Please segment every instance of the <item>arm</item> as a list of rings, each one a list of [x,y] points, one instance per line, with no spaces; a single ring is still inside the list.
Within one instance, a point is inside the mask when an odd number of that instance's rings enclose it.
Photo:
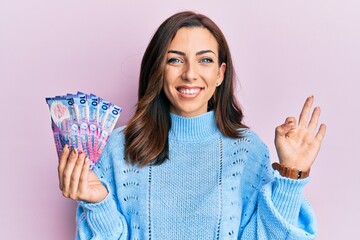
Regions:
[[[261,156],[268,156],[267,149],[263,149],[261,154],[257,154],[261,159],[267,163],[267,167],[262,172],[262,179],[266,179],[265,184],[260,187],[258,191],[253,194],[252,199],[257,204],[251,209],[245,209],[252,215],[243,221],[240,230],[240,239],[315,239],[316,225],[315,216],[309,204],[303,197],[303,189],[309,179],[302,179],[298,180],[290,179],[280,176],[278,172],[273,173],[270,166],[269,159],[265,159]],[[287,118],[286,123],[276,128],[276,137],[275,142],[280,161],[285,166],[305,171],[309,170],[320,148],[321,142],[325,133],[325,125],[321,125],[319,130],[315,136],[313,136],[316,127],[320,112],[320,108],[315,108],[309,124],[307,124],[310,109],[313,101],[312,96],[306,101],[300,116],[299,126],[297,128],[295,118]]]
[[[289,179],[282,177],[276,172],[272,177],[271,181],[261,187],[258,192],[254,193],[253,200],[257,204],[252,208],[248,207],[244,209],[249,215],[249,219],[242,219],[239,235],[239,239],[247,240],[254,239],[310,239],[315,239],[317,228],[315,215],[310,205],[304,197],[303,192],[304,187],[307,183],[309,179],[297,180]]]
[[[243,240],[258,239],[314,239],[317,230],[315,216],[309,204],[303,195],[303,190],[309,179],[294,180],[285,178],[272,170],[269,159],[269,154],[267,148],[258,137],[254,134],[251,141],[253,144],[249,151],[254,152],[247,160],[248,164],[244,170],[245,177],[249,180],[254,175],[253,180],[244,182],[241,188],[246,190],[241,192],[242,202],[242,212],[238,238]]]
[[[89,239],[100,239],[107,240],[118,239],[123,240],[127,239],[127,225],[126,221],[124,217],[118,210],[115,201],[110,193],[109,193],[106,198],[102,201],[98,203],[89,203],[80,201],[78,205],[76,216],[76,222],[77,226],[76,231],[76,239],[82,240]]]
[[[116,200],[113,196],[115,189],[113,178],[113,173],[110,171],[106,171],[112,164],[112,159],[108,149],[111,145],[111,137],[102,155],[93,171],[89,169],[89,160],[81,153],[79,153],[75,150],[70,151],[66,145],[60,159],[59,166],[59,175],[60,189],[65,197],[75,200],[79,203],[76,216],[77,230],[77,239],[126,239],[127,233],[127,225],[124,217],[118,209]]]

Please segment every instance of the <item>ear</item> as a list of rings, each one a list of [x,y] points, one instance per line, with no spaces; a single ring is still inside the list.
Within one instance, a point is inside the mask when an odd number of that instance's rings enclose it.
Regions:
[[[224,77],[226,69],[226,63],[223,62],[220,66],[219,69],[217,82],[217,86],[220,86],[222,82],[224,79]]]

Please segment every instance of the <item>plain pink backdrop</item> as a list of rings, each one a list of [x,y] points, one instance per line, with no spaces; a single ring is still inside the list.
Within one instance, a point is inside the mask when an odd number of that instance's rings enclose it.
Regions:
[[[124,108],[119,124],[125,124],[133,112],[137,96],[137,78],[141,57],[151,36],[160,23],[173,13],[183,10],[194,10],[208,15],[221,27],[227,38],[231,48],[239,81],[238,96],[245,110],[247,124],[255,130],[269,146],[274,161],[276,157],[273,144],[274,128],[290,115],[297,116],[306,97],[312,94],[316,96],[316,105],[320,105],[323,113],[320,119],[328,125],[328,131],[319,156],[312,169],[311,180],[306,189],[306,195],[312,204],[318,217],[319,239],[354,239],[358,232],[360,195],[359,191],[360,175],[359,138],[360,132],[358,124],[360,104],[359,90],[360,62],[360,5],[358,0],[313,0],[291,1],[287,0],[251,1],[176,1],[105,1],[72,1],[24,0],[10,1],[0,0],[0,53],[1,111],[0,124],[2,128],[0,178],[0,239],[19,239],[54,240],[73,239],[75,230],[75,203],[63,197],[58,189],[57,160],[45,97],[79,91],[92,92]]]

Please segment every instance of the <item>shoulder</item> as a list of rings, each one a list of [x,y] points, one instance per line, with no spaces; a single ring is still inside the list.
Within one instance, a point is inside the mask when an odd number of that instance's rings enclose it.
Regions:
[[[126,127],[126,125],[125,125],[114,129],[110,136],[110,138],[113,138],[118,139],[120,137],[121,139],[124,135],[124,131]]]
[[[240,128],[239,131],[241,136],[240,138],[232,139],[227,139],[228,142],[230,142],[233,148],[245,148],[250,152],[248,153],[253,153],[255,154],[263,152],[268,152],[268,148],[267,146],[256,132],[248,128]]]
[[[115,147],[119,147],[119,145],[123,145],[125,143],[125,139],[124,132],[126,126],[122,126],[113,130],[108,140],[107,145],[106,147],[111,149]]]
[[[257,133],[250,129],[246,129],[243,134],[243,138],[245,139],[245,144],[248,149],[248,152],[246,158],[247,160],[245,164],[246,171],[250,173],[254,176],[261,175],[264,171],[267,172],[271,169],[270,164],[270,156],[269,152],[268,147],[260,137]]]
[[[268,149],[267,145],[264,142],[261,138],[257,133],[250,129],[245,129],[242,131],[242,135],[244,139],[246,139],[252,149],[252,150],[265,151],[263,150],[267,151]]]
[[[267,146],[257,133],[250,129],[244,128],[240,129],[241,137],[236,139],[232,138],[225,138],[224,143],[224,152],[229,158],[228,160],[235,163],[242,163],[248,168],[257,169],[263,166],[268,166],[270,158],[269,155],[269,151]]]

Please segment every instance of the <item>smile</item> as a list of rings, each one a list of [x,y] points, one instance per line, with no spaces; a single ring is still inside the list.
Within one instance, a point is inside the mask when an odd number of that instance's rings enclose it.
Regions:
[[[192,95],[197,93],[202,89],[198,88],[194,89],[195,88],[189,89],[179,88],[178,91],[184,94]]]
[[[180,87],[176,88],[177,90],[182,96],[187,97],[194,97],[198,95],[202,88],[198,87],[192,87],[194,88],[186,87]]]

